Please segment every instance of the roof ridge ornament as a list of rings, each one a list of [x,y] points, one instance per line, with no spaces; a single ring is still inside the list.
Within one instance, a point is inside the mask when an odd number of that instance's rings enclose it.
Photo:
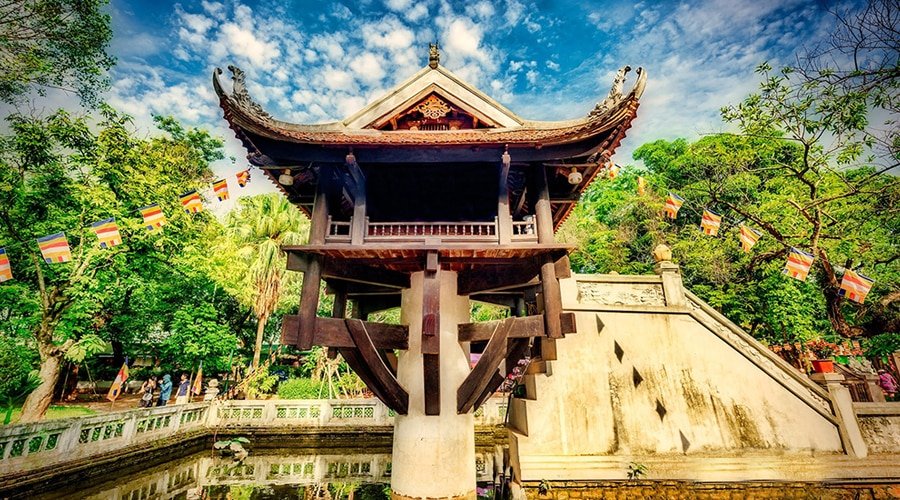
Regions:
[[[611,109],[617,103],[623,99],[623,88],[627,73],[631,71],[631,67],[627,65],[617,71],[613,84],[606,98],[602,101],[596,104],[594,108],[590,111],[589,116],[594,117],[603,114]]]
[[[237,105],[246,111],[261,118],[268,119],[272,116],[264,110],[259,104],[252,99],[247,90],[245,84],[245,74],[243,70],[233,65],[226,66],[232,73],[233,86],[231,97]],[[223,72],[218,68],[215,70],[220,74]]]
[[[439,47],[437,43],[430,43],[429,46],[429,64],[428,64],[431,69],[437,69],[440,61],[440,56]]]

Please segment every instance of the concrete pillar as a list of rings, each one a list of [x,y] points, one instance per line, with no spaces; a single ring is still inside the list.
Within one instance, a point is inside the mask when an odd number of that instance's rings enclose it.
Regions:
[[[470,371],[468,354],[458,342],[457,324],[469,321],[469,299],[457,295],[457,273],[443,269],[440,274],[440,382],[441,400],[440,415],[425,416],[423,357],[421,350],[423,271],[411,275],[411,287],[402,293],[401,314],[402,322],[409,325],[409,349],[400,353],[398,361],[398,381],[409,393],[408,415],[396,415],[394,429],[391,487],[393,499],[475,499],[476,474],[475,469],[474,418],[472,413],[457,415],[457,389]]]
[[[868,455],[867,446],[861,432],[854,408],[850,391],[841,383],[846,379],[843,375],[836,373],[815,373],[811,375],[811,379],[825,386],[829,394],[838,423],[840,436],[847,455],[857,458],[864,458]]]
[[[666,305],[670,307],[682,307],[687,305],[683,287],[683,283],[679,266],[670,261],[662,261],[657,263],[654,269],[656,273],[661,276],[664,296]]]

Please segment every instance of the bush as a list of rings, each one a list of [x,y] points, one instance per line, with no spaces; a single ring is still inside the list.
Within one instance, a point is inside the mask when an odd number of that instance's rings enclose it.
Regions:
[[[324,394],[321,382],[317,382],[307,378],[290,378],[279,385],[277,393],[280,399],[316,399],[320,397],[320,394]]]

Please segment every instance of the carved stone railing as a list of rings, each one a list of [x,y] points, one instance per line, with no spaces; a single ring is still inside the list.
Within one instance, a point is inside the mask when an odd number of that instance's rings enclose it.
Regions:
[[[191,404],[114,412],[106,414],[0,427],[0,470],[23,470],[58,462],[84,458],[132,445],[149,442],[178,433],[183,433],[206,427],[209,414],[209,403]]]
[[[135,445],[149,444],[154,441],[192,432],[210,430],[216,427],[265,427],[326,428],[333,429],[374,426],[392,426],[395,414],[377,399],[345,399],[341,400],[292,400],[226,401],[208,402],[112,412],[106,414],[13,425],[0,427],[0,471],[7,473],[32,469],[52,464],[97,456]],[[475,414],[476,425],[502,425],[506,419],[507,399],[499,397],[489,399]]]

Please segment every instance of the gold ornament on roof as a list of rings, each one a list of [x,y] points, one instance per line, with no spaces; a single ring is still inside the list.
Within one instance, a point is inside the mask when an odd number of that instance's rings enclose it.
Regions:
[[[429,68],[436,69],[439,63],[440,57],[439,48],[436,43],[430,43],[429,46]]]
[[[452,109],[442,100],[434,95],[432,95],[417,105],[415,109],[423,114],[425,118],[432,119],[438,119],[447,115]]]

